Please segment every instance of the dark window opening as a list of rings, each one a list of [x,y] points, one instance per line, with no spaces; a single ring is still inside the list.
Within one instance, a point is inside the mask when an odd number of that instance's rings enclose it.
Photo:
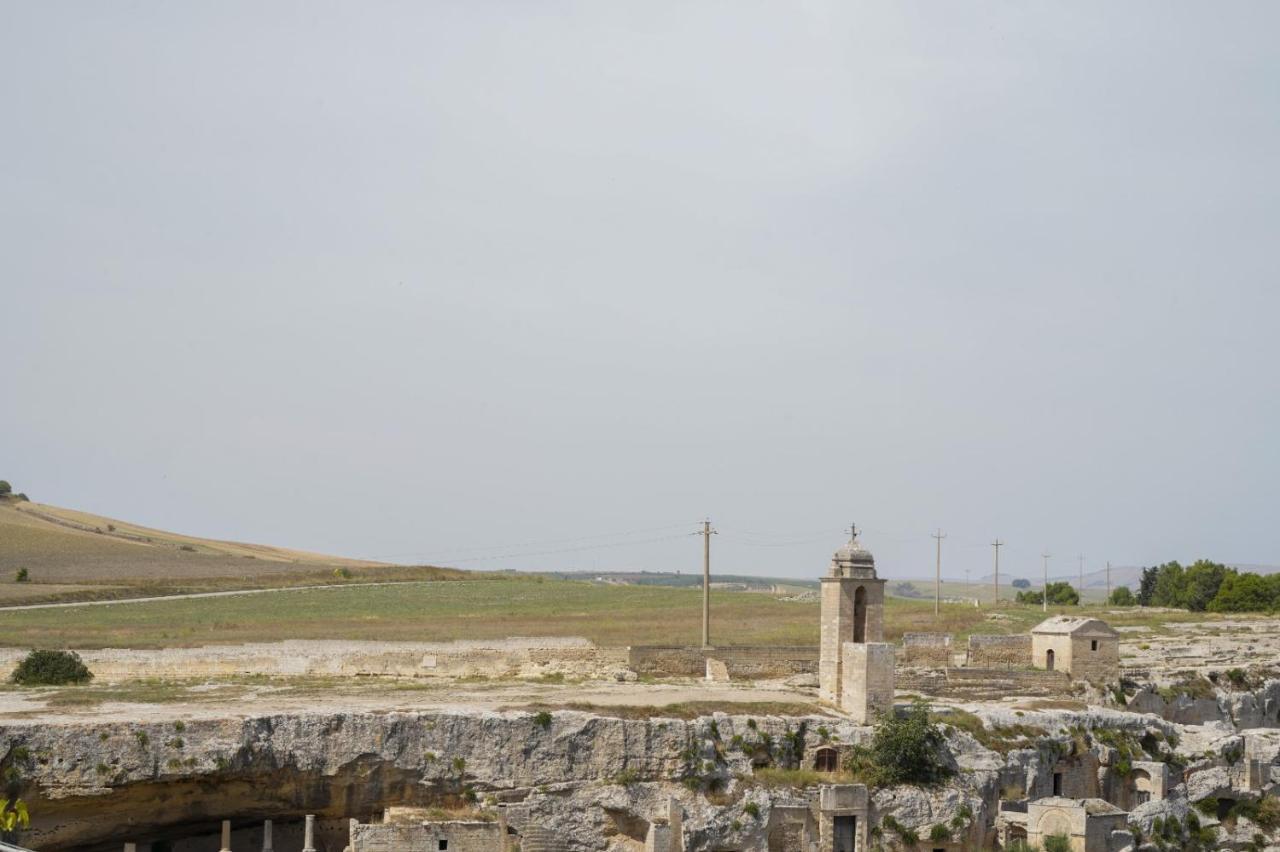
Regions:
[[[835,772],[838,768],[838,754],[836,749],[832,748],[821,748],[816,751],[814,759],[814,770],[821,772]]]
[[[1091,651],[1098,651],[1098,640],[1091,640]]]
[[[1062,796],[1062,791],[1063,773],[1059,772],[1055,772],[1053,775],[1053,796]]]
[[[438,850],[448,850],[448,839],[440,839],[438,842]]]
[[[866,641],[866,592],[865,587],[859,586],[856,590],[854,598],[854,630],[853,641],[856,643],[862,643]]]
[[[1051,649],[1046,652],[1046,669],[1052,671],[1055,667],[1055,652]]]

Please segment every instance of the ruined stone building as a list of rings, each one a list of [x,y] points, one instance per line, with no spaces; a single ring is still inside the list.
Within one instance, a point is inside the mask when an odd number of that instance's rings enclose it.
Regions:
[[[893,708],[895,647],[883,641],[884,581],[876,576],[874,557],[859,544],[855,529],[849,543],[834,553],[827,575],[821,578],[821,607],[819,681],[821,699],[848,713],[858,724],[870,724],[881,714]]]
[[[1108,683],[1118,680],[1120,667],[1119,660],[1119,633],[1099,619],[1075,616],[1054,616],[1037,625],[1031,632],[1032,665],[1037,668],[1067,673],[1073,680],[1087,680],[1099,683]]]

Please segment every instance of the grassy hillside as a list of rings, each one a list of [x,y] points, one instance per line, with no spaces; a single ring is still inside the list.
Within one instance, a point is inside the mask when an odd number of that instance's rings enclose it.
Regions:
[[[0,612],[0,645],[27,647],[159,647],[301,639],[437,641],[535,636],[582,636],[604,645],[657,644],[697,644],[700,634],[701,592],[680,587],[615,585],[514,575],[471,575],[467,580],[337,588],[302,588],[263,594]],[[819,627],[817,602],[759,593],[720,591],[712,597],[712,636],[714,644],[817,644]],[[1039,607],[1005,605],[997,610],[947,603],[935,620],[932,602],[890,598],[886,603],[886,640],[897,641],[904,632],[935,631],[953,633],[962,646],[969,633],[1024,632],[1046,617]],[[1142,625],[1159,632],[1168,621],[1217,621],[1217,616],[1179,611],[1126,610],[1053,608],[1048,613],[1095,614],[1115,625]]]
[[[271,546],[214,540],[177,534],[78,511],[8,498],[0,500],[0,602],[58,599],[69,596],[112,597],[189,590],[251,587],[336,580],[335,573],[350,574],[352,580],[423,579],[425,569],[410,569]],[[18,584],[13,581],[18,570],[26,568],[30,582]],[[461,576],[465,573],[435,569],[431,576]]]

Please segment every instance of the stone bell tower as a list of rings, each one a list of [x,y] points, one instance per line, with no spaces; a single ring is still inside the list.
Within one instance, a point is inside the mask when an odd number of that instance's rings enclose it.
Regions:
[[[884,580],[876,576],[874,557],[858,541],[856,526],[851,528],[851,541],[834,553],[827,575],[821,578],[821,628],[819,674],[820,698],[847,713],[859,724],[870,724],[879,715],[892,710],[894,690],[894,647],[883,640]]]

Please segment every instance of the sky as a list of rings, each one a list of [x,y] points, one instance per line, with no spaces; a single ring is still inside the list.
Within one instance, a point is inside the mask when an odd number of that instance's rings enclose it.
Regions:
[[[700,520],[712,518],[714,571],[816,578],[855,521],[885,577],[931,575],[940,528],[945,575],[988,573],[997,536],[1003,574],[1038,578],[1045,551],[1053,573],[1173,559],[1280,565],[1274,518],[1280,499],[1280,52],[1280,5],[1266,2],[997,3],[515,2],[1,2],[0,7],[0,476],[33,498],[174,531],[394,561],[490,569],[701,570]]]

